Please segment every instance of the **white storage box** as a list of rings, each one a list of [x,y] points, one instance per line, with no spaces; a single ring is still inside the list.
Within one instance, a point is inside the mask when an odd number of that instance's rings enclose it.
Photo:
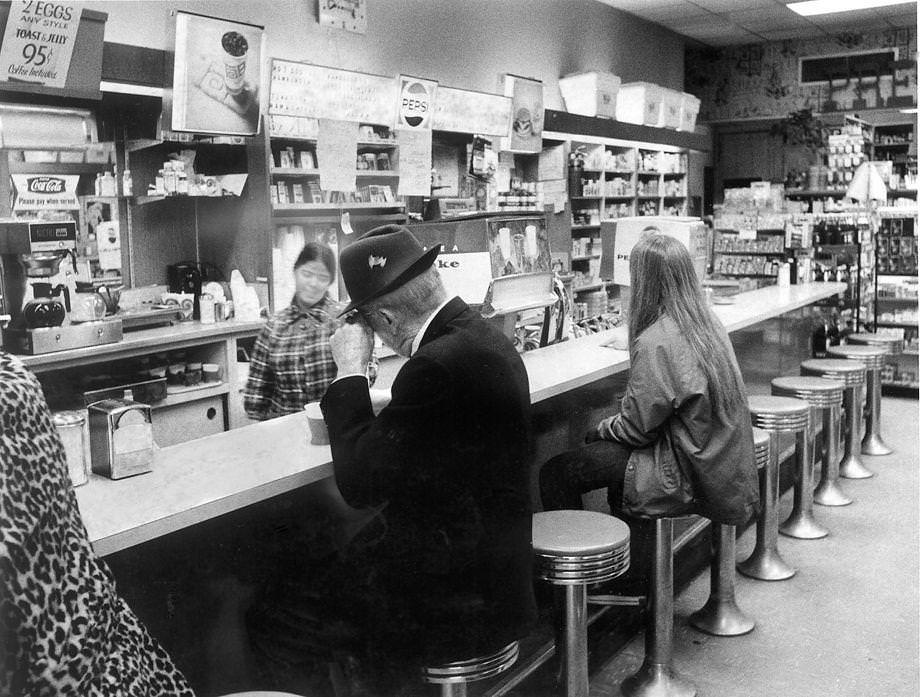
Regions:
[[[700,99],[689,93],[682,93],[682,98],[680,124],[677,130],[686,131],[695,131],[696,120],[700,107]]]
[[[673,129],[679,129],[681,124],[683,93],[678,91],[666,88],[661,88],[662,92],[662,118],[661,125],[666,128]]]
[[[653,126],[660,126],[662,119],[662,88],[655,84],[646,82],[620,84],[616,107],[616,117],[618,121]]]
[[[566,110],[571,113],[589,116],[616,118],[617,100],[621,79],[614,74],[603,72],[585,72],[560,78],[559,84]]]

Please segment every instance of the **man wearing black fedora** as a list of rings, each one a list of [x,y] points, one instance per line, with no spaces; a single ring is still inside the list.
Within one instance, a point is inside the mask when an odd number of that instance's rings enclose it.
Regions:
[[[324,395],[322,407],[330,436],[336,482],[345,500],[354,507],[381,507],[378,517],[355,537],[329,570],[327,612],[350,630],[349,651],[362,664],[364,680],[375,683],[378,694],[397,694],[392,679],[420,684],[419,665],[467,659],[492,652],[525,635],[536,616],[532,585],[529,390],[525,367],[511,342],[458,297],[449,297],[434,264],[440,246],[425,250],[405,226],[387,225],[371,230],[340,252],[340,271],[351,301],[342,314],[352,315],[330,340],[339,375]],[[372,351],[374,332],[397,353],[408,358],[393,381],[391,402],[375,417],[364,372]]]

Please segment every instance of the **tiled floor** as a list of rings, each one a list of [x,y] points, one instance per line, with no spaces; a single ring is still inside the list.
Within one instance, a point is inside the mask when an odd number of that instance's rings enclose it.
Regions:
[[[794,578],[780,582],[762,582],[738,576],[736,590],[739,605],[758,622],[754,631],[745,637],[721,638],[700,634],[687,625],[687,616],[705,603],[709,588],[708,568],[681,590],[676,601],[674,661],[679,673],[697,687],[699,697],[864,697],[869,694],[890,697],[917,697],[920,693],[920,601],[920,533],[918,493],[918,406],[917,400],[884,398],[881,434],[895,451],[894,455],[863,459],[878,476],[867,480],[843,480],[843,487],[855,500],[851,506],[832,508],[816,506],[815,517],[832,531],[829,538],[807,541],[780,537],[779,549],[786,560],[799,570]],[[599,658],[598,637],[592,637],[591,697],[619,697],[621,680],[641,666],[644,648],[641,632],[621,650]],[[543,670],[515,687],[510,694],[520,697],[562,697]],[[738,558],[745,558],[754,546],[753,527],[738,539]],[[783,498],[780,514],[782,520],[791,508],[791,491]]]

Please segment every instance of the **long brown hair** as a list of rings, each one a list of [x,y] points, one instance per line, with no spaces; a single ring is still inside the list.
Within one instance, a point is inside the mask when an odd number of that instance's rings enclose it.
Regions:
[[[673,320],[704,373],[710,388],[710,397],[716,409],[728,410],[744,401],[744,387],[733,351],[722,339],[723,331],[704,299],[699,281],[689,254],[684,245],[676,239],[657,232],[653,232],[641,238],[631,251],[629,261],[631,284],[628,330],[631,345],[640,334],[664,314]]]

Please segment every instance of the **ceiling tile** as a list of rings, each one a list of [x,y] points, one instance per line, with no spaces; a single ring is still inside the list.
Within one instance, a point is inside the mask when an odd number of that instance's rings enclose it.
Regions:
[[[865,9],[851,12],[844,12],[821,15],[816,15],[809,18],[812,22],[823,27],[845,27],[857,31],[863,26],[865,22],[870,22],[878,19],[878,16],[873,9]]]
[[[777,23],[787,26],[794,26],[796,19],[801,17],[800,16],[784,7],[776,5],[761,7],[753,9],[733,11],[726,13],[727,17],[732,21],[741,24],[757,21],[763,23],[764,21]]]
[[[689,19],[711,17],[712,14],[689,3],[658,6],[649,6],[642,9],[633,11],[636,14],[652,21],[666,24],[670,26],[675,22]]]
[[[765,5],[765,0],[689,0],[694,4],[700,7],[713,12],[724,12],[762,7]]]
[[[765,30],[760,30],[755,32],[767,41],[779,41],[791,39],[795,39],[812,38],[825,36],[825,32],[820,28],[812,26],[806,27],[797,27],[781,29]]]

